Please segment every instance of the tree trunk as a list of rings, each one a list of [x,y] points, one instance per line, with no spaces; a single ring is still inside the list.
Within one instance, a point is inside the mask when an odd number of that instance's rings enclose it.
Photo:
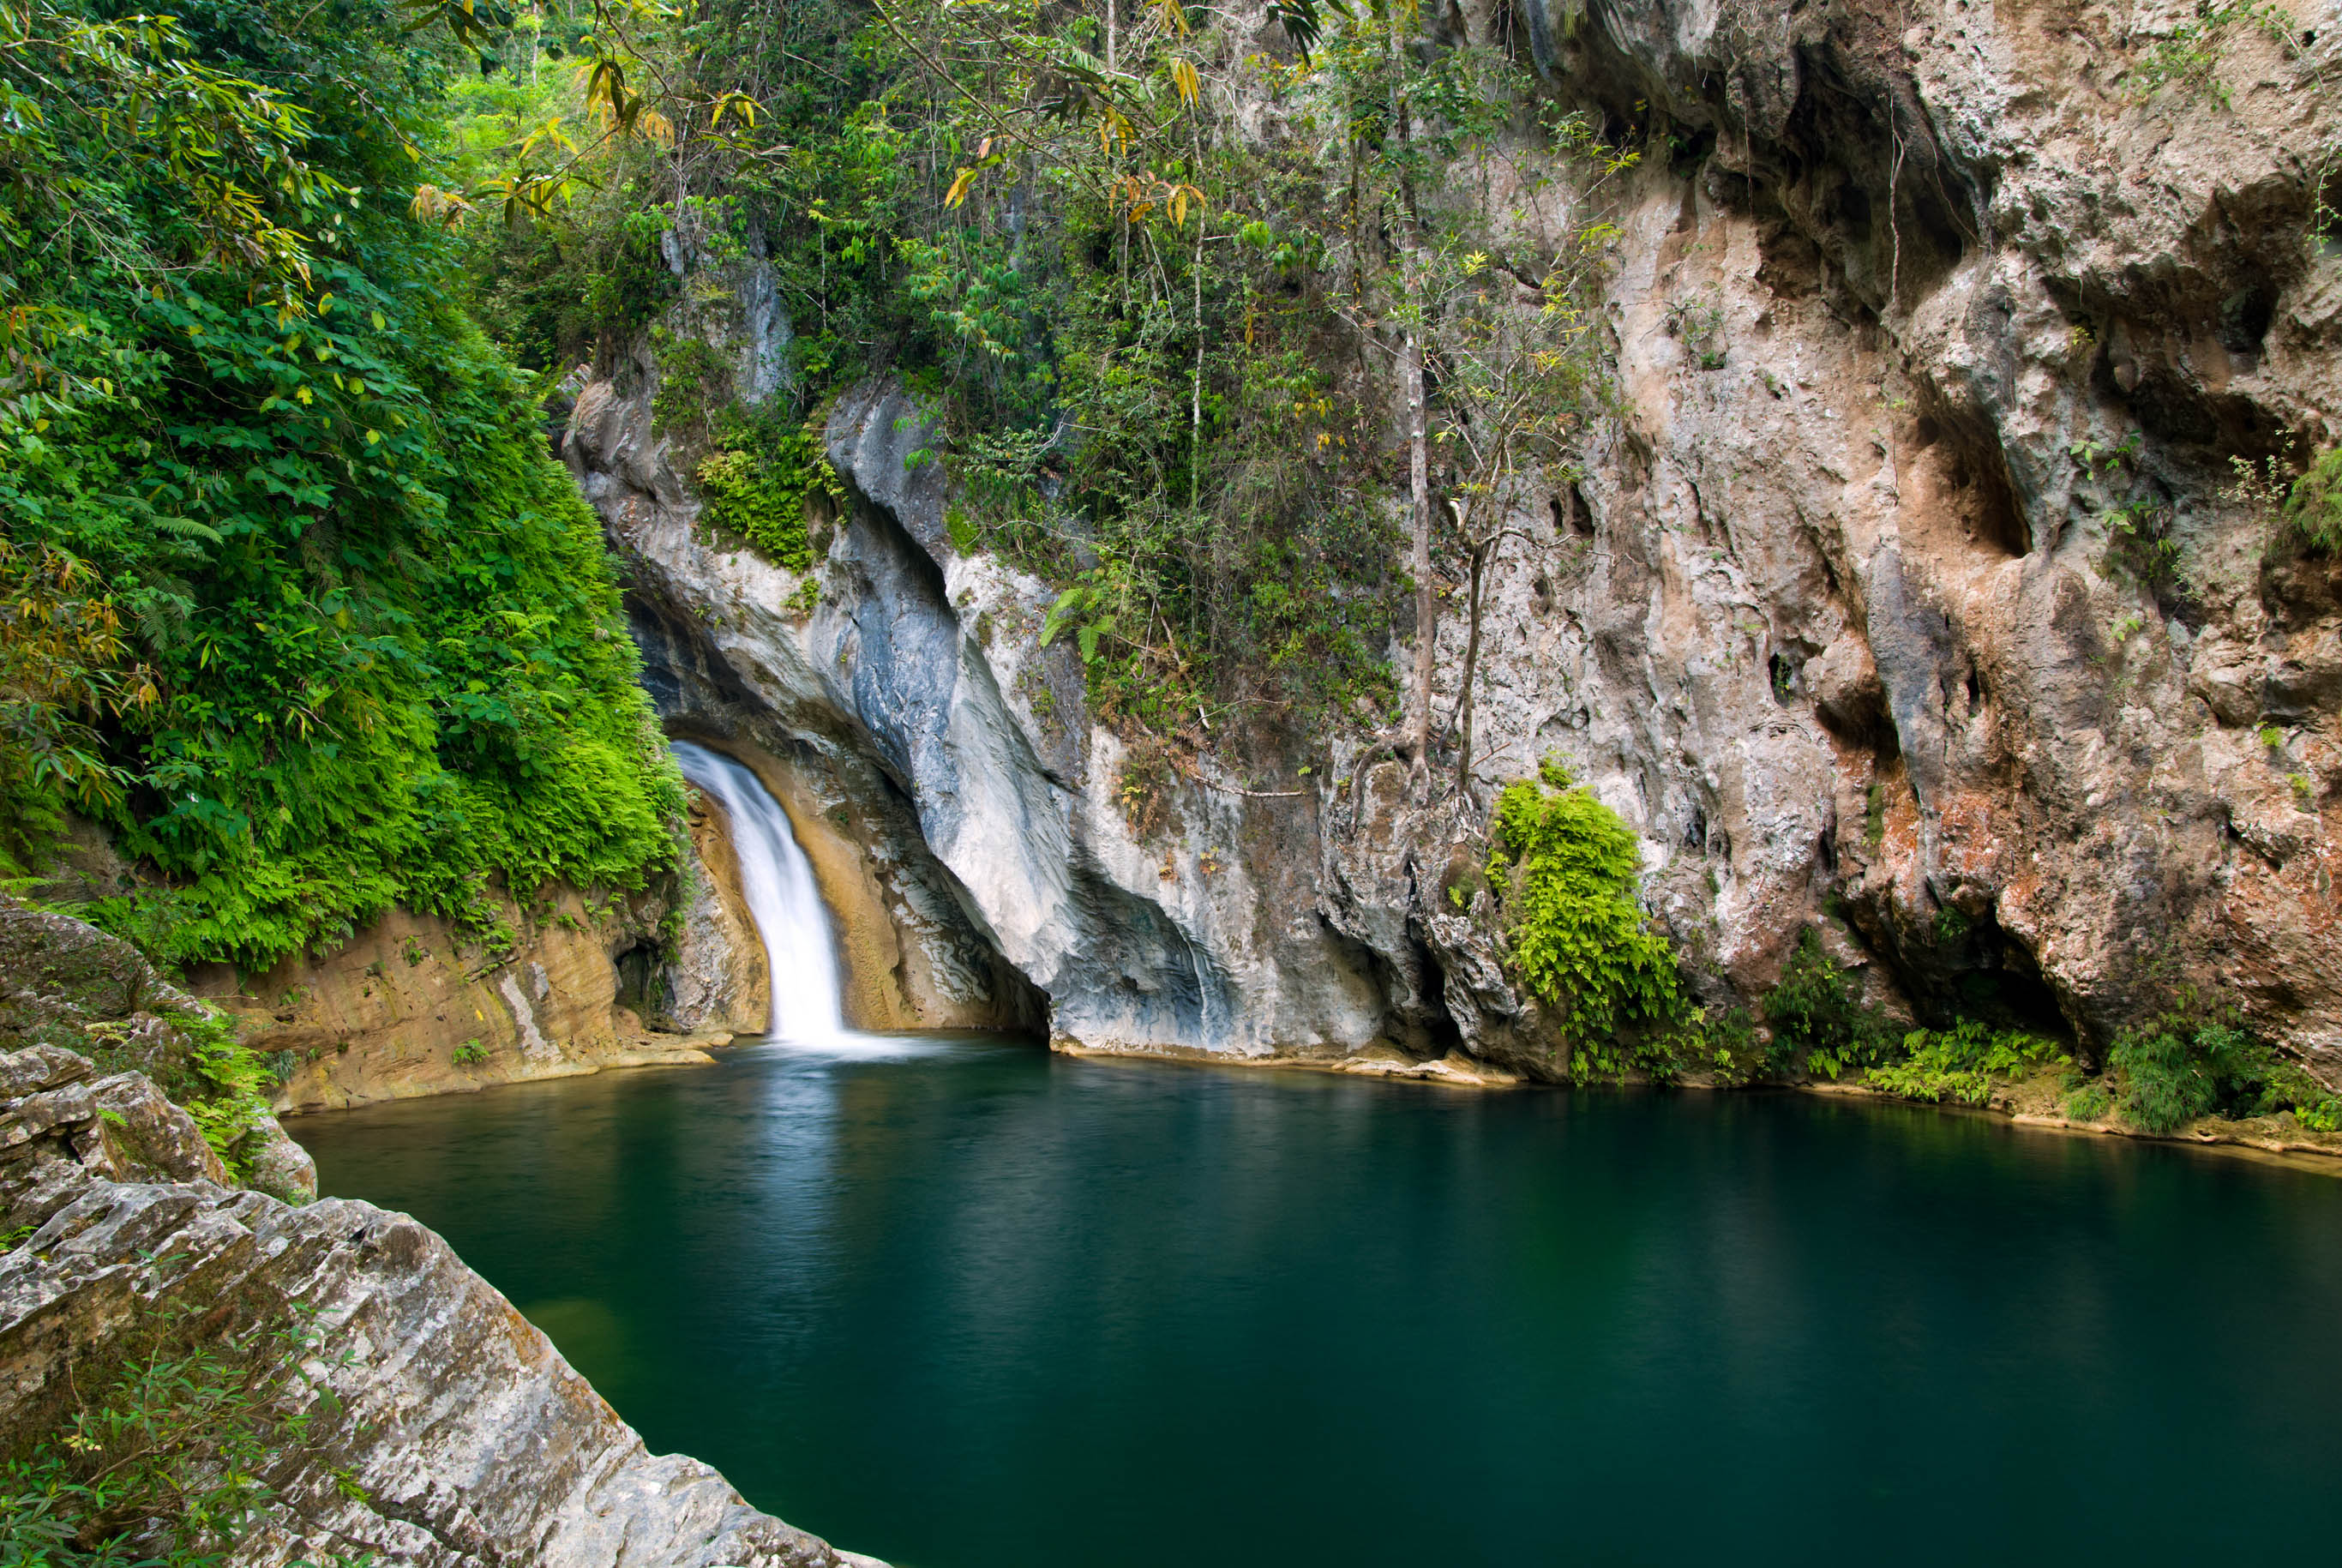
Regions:
[[[1430,762],[1432,690],[1436,650],[1436,615],[1431,548],[1432,512],[1428,484],[1427,424],[1420,339],[1412,328],[1403,335],[1399,357],[1401,389],[1407,414],[1410,488],[1411,571],[1416,584],[1416,652],[1412,708],[1407,725],[1407,739],[1414,754],[1410,773],[1419,788],[1427,784]],[[1411,308],[1419,304],[1411,251],[1406,260]]]
[[[1398,357],[1401,394],[1406,409],[1410,487],[1411,568],[1416,581],[1416,652],[1413,708],[1407,725],[1407,741],[1414,753],[1409,776],[1419,797],[1428,797],[1431,737],[1432,680],[1436,664],[1436,611],[1431,554],[1432,509],[1428,480],[1428,445],[1422,341],[1425,329],[1422,268],[1414,201],[1405,162],[1411,138],[1408,106],[1399,86],[1405,60],[1396,7],[1389,16],[1393,123],[1401,155],[1398,211],[1396,225],[1406,314]]]
[[[1493,538],[1475,544],[1471,551],[1468,598],[1468,634],[1461,676],[1461,691],[1459,699],[1457,792],[1468,796],[1473,755],[1474,684],[1482,629],[1482,589],[1486,562],[1496,541]]]

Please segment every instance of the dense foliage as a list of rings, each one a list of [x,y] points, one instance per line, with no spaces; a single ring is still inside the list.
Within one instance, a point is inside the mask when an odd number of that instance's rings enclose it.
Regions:
[[[2071,1059],[2052,1042],[2022,1030],[1993,1029],[1977,1020],[1965,1019],[1945,1031],[1916,1030],[1903,1036],[1901,1058],[1871,1066],[1867,1080],[1872,1086],[1908,1099],[1982,1106],[1989,1102],[1995,1083],[2026,1078],[2040,1068],[2071,1068]]]
[[[2209,1114],[2241,1120],[2288,1111],[2304,1125],[2320,1132],[2342,1131],[2342,1103],[2302,1069],[2228,1018],[2200,1009],[2190,997],[2164,1015],[2122,1033],[2108,1052],[2108,1067],[2123,1087],[2113,1104],[2127,1121],[2150,1133],[2170,1134]]]
[[[1891,1054],[1892,1034],[1885,1023],[1853,994],[1837,963],[1827,954],[1816,932],[1805,931],[1776,986],[1764,999],[1764,1014],[1773,1031],[1773,1064],[1783,1072],[1794,1066],[1833,1080],[1847,1072],[1877,1064]]]
[[[413,211],[436,131],[444,68],[381,0],[196,0],[166,22],[111,23],[41,1],[8,13],[7,86],[22,112],[0,131],[0,291],[10,298],[7,395],[0,401],[0,515],[7,518],[5,837],[19,863],[56,824],[43,800],[62,787],[157,875],[149,889],[94,912],[165,958],[265,964],[402,904],[491,924],[496,896],[550,880],[635,888],[670,864],[681,790],[657,743],[596,524],[545,449],[531,388],[460,309],[455,244]]]
[[[1397,394],[1387,371],[1395,340],[1421,338],[1434,359],[1430,453],[1444,576],[1494,543],[1499,499],[1568,471],[1576,439],[1600,405],[1603,364],[1585,306],[1603,237],[1592,222],[1559,227],[1493,191],[1537,187],[1557,155],[1584,155],[1596,174],[1633,161],[1596,147],[1581,119],[1547,114],[1503,51],[1400,47],[1412,19],[1359,12],[1317,28],[1311,6],[1287,7],[1288,25],[1316,47],[1261,54],[1242,29],[1174,6],[950,5],[926,0],[821,0],[780,10],[706,0],[630,24],[666,137],[609,138],[575,78],[545,64],[578,47],[561,6],[514,22],[492,79],[459,90],[466,157],[516,160],[524,179],[574,193],[519,226],[469,225],[482,319],[528,365],[610,365],[655,316],[686,335],[661,350],[663,423],[682,433],[700,486],[733,518],[749,497],[762,527],[730,525],[786,566],[810,564],[783,504],[817,490],[778,453],[723,435],[740,397],[712,357],[689,354],[689,325],[761,259],[794,328],[786,415],[812,414],[829,392],[874,369],[898,373],[936,410],[955,487],[954,541],[998,551],[1061,591],[1043,635],[1076,643],[1099,717],[1194,745],[1240,729],[1304,745],[1331,724],[1388,723],[1398,690],[1387,660],[1405,620],[1399,551],[1406,462],[1379,440]],[[1266,128],[1240,119],[1239,99],[1275,106]]]

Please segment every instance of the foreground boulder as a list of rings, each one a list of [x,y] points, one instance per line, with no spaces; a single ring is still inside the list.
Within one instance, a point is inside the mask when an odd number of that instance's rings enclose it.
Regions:
[[[138,1073],[99,1076],[80,1054],[44,1044],[0,1055],[0,1233],[16,1243],[0,1260],[0,1443],[13,1453],[68,1452],[57,1439],[105,1393],[106,1372],[158,1344],[211,1356],[223,1386],[248,1391],[260,1434],[282,1436],[254,1469],[265,1492],[225,1560],[255,1567],[360,1557],[439,1568],[493,1563],[658,1568],[721,1564],[828,1568],[870,1563],[755,1510],[710,1466],[682,1456],[656,1456],[535,1328],[424,1225],[365,1203],[333,1198],[298,1207],[262,1193],[234,1188],[192,1119]]]

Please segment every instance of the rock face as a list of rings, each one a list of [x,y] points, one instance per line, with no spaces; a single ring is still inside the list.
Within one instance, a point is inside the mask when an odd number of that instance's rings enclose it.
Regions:
[[[280,1110],[309,1111],[600,1071],[605,1067],[706,1062],[705,1047],[728,1040],[735,988],[727,979],[711,997],[692,990],[688,964],[673,977],[656,927],[662,906],[594,905],[574,890],[563,889],[518,932],[510,951],[493,954],[447,920],[396,911],[326,956],[287,958],[262,975],[240,976],[226,965],[205,965],[189,977],[194,990],[235,1014],[244,1041],[264,1054],[282,1054],[288,1074],[277,1094]],[[678,984],[692,996],[688,1008],[676,1008],[669,990]],[[701,941],[721,944],[720,930]]]
[[[828,450],[855,499],[817,541],[818,607],[792,613],[797,576],[694,534],[696,506],[649,424],[646,352],[585,390],[567,441],[570,461],[636,573],[636,614],[665,712],[808,763],[877,858],[959,912],[936,924],[988,946],[1046,994],[1056,1036],[1091,1048],[1429,1061],[1455,1046],[1542,1077],[1567,1071],[1535,1007],[1515,993],[1468,886],[1494,788],[1555,753],[1644,836],[1647,891],[1712,1003],[1760,995],[1808,928],[1887,1005],[1932,1018],[1979,1008],[2071,1029],[2086,1054],[2181,984],[2234,1000],[2272,1041],[2342,1086],[2342,962],[2327,819],[2341,776],[2342,577],[2237,484],[2236,468],[2335,442],[2342,264],[2307,232],[2335,113],[2342,32],[2310,21],[2285,42],[2241,22],[2216,30],[2203,73],[2158,79],[2138,65],[2190,18],[2067,3],[1997,11],[1960,1],[1807,6],[1530,2],[1530,51],[1548,90],[1636,141],[1643,161],[1609,189],[1608,322],[1621,403],[1567,494],[1513,496],[1516,528],[1489,567],[1475,781],[1427,805],[1351,736],[1306,778],[1293,756],[1160,763],[1087,721],[1071,655],[1036,645],[1046,588],[953,543],[926,416],[887,384],[858,388],[830,414]],[[1585,218],[1571,173],[1525,156],[1485,171],[1526,255]],[[1453,710],[1465,629],[1451,614],[1439,624],[1434,712]],[[1470,0],[1436,19],[1453,36],[1496,37],[1496,8]]]
[[[165,1322],[196,1321],[198,1337],[230,1355],[276,1353],[296,1313],[313,1314],[309,1359],[283,1397],[315,1417],[299,1444],[273,1453],[260,1474],[282,1503],[227,1555],[229,1563],[263,1568],[368,1549],[382,1561],[446,1568],[521,1562],[563,1568],[839,1568],[867,1563],[752,1509],[710,1467],[681,1456],[655,1456],[532,1325],[424,1226],[364,1203],[331,1199],[301,1207],[231,1186],[188,1117],[135,1073],[89,1082],[90,1064],[57,1046],[35,1046],[0,1055],[0,1233],[29,1235],[0,1258],[0,1433],[13,1452],[47,1435],[115,1353]]]
[[[1496,579],[1506,627],[1480,698],[1495,747],[1564,752],[1646,836],[1661,906],[1721,984],[1746,993],[1770,982],[1795,934],[1837,903],[1847,935],[1922,1013],[1992,1002],[2069,1024],[2088,1049],[2183,982],[2239,1000],[2260,1028],[2332,1082],[2342,1082],[2342,1029],[2327,815],[2342,772],[2332,733],[2337,579],[2330,561],[2305,559],[2267,509],[2235,494],[2233,464],[2334,441],[2336,265],[2306,234],[2315,181],[2304,152],[2333,134],[2335,37],[2322,27],[2284,45],[2248,26],[2218,34],[2209,83],[2155,90],[2139,61],[2184,22],[2092,6],[1835,5],[1793,14],[1727,2],[1716,7],[1596,5],[1547,65],[1555,79],[1605,108],[1650,103],[1706,156],[1640,172],[1621,200],[1612,315],[1629,409],[1584,486],[1581,536],[1506,557]],[[2171,542],[2167,572],[2122,524]],[[1686,342],[1686,306],[1717,324],[1700,344]],[[2080,444],[2136,454],[2092,464]]]
[[[788,609],[800,580],[744,549],[727,550],[695,533],[697,508],[648,425],[653,365],[641,362],[631,394],[608,379],[582,392],[566,445],[584,488],[634,565],[635,611],[654,696],[678,732],[786,757],[826,816],[838,810],[894,919],[901,949],[920,954],[930,973],[1006,1023],[1039,1023],[1036,987],[1056,1034],[1093,1047],[1349,1051],[1385,1028],[1382,992],[1314,909],[1315,850],[1304,791],[1288,792],[1296,820],[1254,817],[1240,793],[1182,792],[1193,845],[1170,854],[1140,841],[1121,814],[1117,742],[1081,724],[1078,674],[1033,644],[1050,596],[1042,584],[949,549],[940,478],[907,469],[903,458],[928,435],[925,421],[883,385],[840,404],[830,424],[832,456],[861,494],[831,531],[818,605],[807,615]],[[834,870],[822,878],[834,913],[844,904]],[[805,840],[809,815],[780,788]],[[1275,839],[1246,838],[1256,820],[1275,824]]]
[[[719,804],[702,797],[690,809],[689,830],[698,874],[684,908],[676,956],[664,968],[668,1014],[682,1028],[723,1028],[739,1034],[762,1034],[768,1020],[769,984],[757,932],[741,888],[731,826]]]

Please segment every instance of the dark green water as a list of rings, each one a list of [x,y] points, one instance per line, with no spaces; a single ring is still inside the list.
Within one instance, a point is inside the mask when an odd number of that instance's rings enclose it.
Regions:
[[[1484,1095],[1329,1078],[1072,1061],[1025,1047],[962,1044],[875,1062],[750,1047],[711,1069],[629,1073],[298,1120],[329,1190],[415,1213],[526,1310],[652,1443],[713,1461],[757,1503],[843,1544],[920,1568],[1134,1568],[1354,1565],[2337,1561],[2342,1554],[2342,1180],[2182,1150],[2026,1133],[1989,1121],[1803,1098],[1618,1094]]]

